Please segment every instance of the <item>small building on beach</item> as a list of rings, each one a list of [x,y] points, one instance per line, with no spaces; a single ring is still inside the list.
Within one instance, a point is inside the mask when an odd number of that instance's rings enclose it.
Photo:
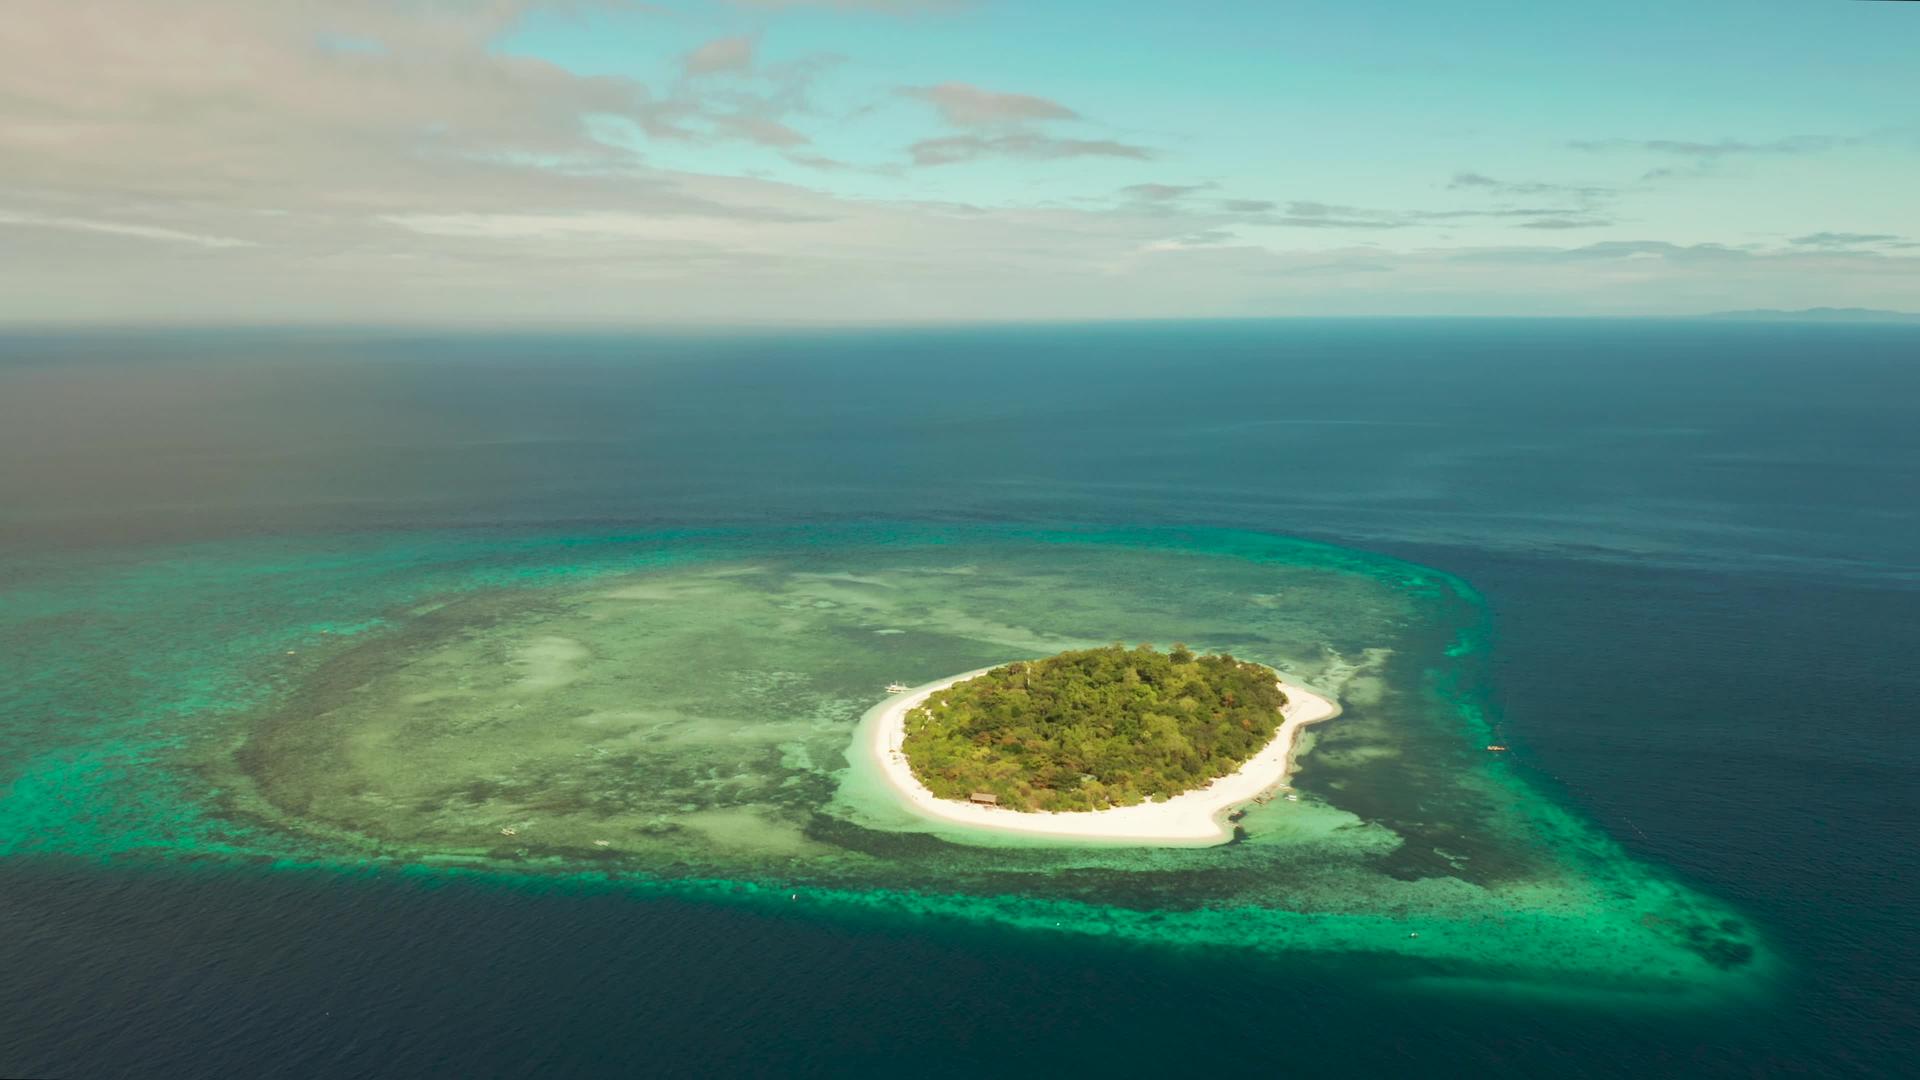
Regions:
[[[998,806],[998,798],[996,794],[975,791],[969,795],[969,803],[987,806]]]

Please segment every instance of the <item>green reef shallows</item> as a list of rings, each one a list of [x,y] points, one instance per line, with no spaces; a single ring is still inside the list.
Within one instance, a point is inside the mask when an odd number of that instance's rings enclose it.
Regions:
[[[1494,740],[1484,683],[1485,611],[1456,578],[1396,560],[1259,534],[1212,530],[1061,530],[866,526],[546,537],[447,534],[203,546],[113,565],[23,567],[0,599],[6,757],[0,769],[4,854],[243,862],[516,877],[795,906],[820,917],[946,917],[1154,944],[1359,958],[1405,985],[1555,993],[1577,1001],[1710,1003],[1749,996],[1771,981],[1779,963],[1741,915],[1642,864],[1483,749]],[[1345,714],[1306,733],[1294,792],[1244,810],[1234,842],[1210,848],[1090,846],[969,831],[910,816],[852,753],[854,730],[887,686],[1110,641],[1182,643],[1266,663],[1340,697]]]

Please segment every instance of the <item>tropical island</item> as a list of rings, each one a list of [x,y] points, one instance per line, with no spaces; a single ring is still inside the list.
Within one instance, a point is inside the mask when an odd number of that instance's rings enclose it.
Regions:
[[[1281,722],[1286,699],[1271,670],[1224,655],[1198,656],[1180,644],[1167,654],[1146,645],[1128,649],[1116,646],[1066,652],[1043,660],[1007,664],[935,694],[907,715],[903,751],[916,779],[940,798],[968,800],[989,793],[997,805],[1019,811],[1093,811],[1163,799],[1201,786],[1238,768],[1269,742]]]
[[[1016,662],[943,680],[894,698],[877,709],[866,737],[886,780],[918,815],[990,829],[1096,839],[1215,844],[1231,837],[1233,829],[1220,820],[1229,809],[1264,795],[1286,780],[1298,728],[1338,714],[1332,700],[1283,679],[1270,668],[1224,655],[1199,655],[1179,644],[1169,651],[1115,646],[1070,651],[1046,659]]]

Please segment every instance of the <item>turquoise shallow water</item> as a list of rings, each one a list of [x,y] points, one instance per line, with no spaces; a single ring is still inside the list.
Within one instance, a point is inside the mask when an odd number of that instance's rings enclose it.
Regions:
[[[355,538],[321,549],[284,544],[190,548],[137,569],[98,573],[11,597],[7,638],[31,647],[7,715],[23,719],[7,784],[8,852],[142,860],[212,859],[622,883],[646,892],[810,907],[962,919],[1038,931],[1269,953],[1370,954],[1402,983],[1711,1003],[1763,994],[1777,964],[1745,917],[1635,861],[1480,748],[1498,736],[1482,692],[1485,610],[1464,582],[1404,562],[1244,531],[867,526],[521,538]],[[845,755],[853,730],[884,684],[1122,638],[1188,642],[1277,665],[1340,697],[1348,712],[1312,737],[1296,784],[1305,798],[1250,807],[1232,845],[1206,849],[1077,846],[960,834],[913,819]],[[103,667],[102,642],[133,643],[127,672]],[[124,697],[102,711],[104,678]]]
[[[0,355],[0,962],[9,973],[0,1058],[7,1074],[221,1073],[846,1072],[1236,1068],[1310,1014],[1312,1037],[1288,1043],[1289,1067],[1360,1074],[1887,1073],[1913,1051],[1914,759],[1914,601],[1910,339],[1874,332],[1511,323],[1130,328],[690,340],[200,337],[10,341]],[[844,770],[847,733],[884,685],[1115,637],[1220,647],[1340,686],[1349,712],[1314,733],[1293,802],[1254,808],[1238,843],[1197,852],[961,844],[892,816]]]

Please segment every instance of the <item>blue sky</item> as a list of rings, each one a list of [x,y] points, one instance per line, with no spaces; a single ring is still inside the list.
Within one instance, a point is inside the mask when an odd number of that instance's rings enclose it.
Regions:
[[[33,261],[37,281],[0,316],[448,321],[859,321],[1319,314],[1663,314],[1752,306],[1920,306],[1920,5],[1881,3],[1492,4],[941,2],[542,3],[535,0],[184,1],[167,7],[103,0],[86,19],[58,0],[23,0],[14,57],[0,55],[0,160],[0,199],[0,237]]]
[[[1772,1],[1637,5],[1257,3],[1127,4],[1076,2],[955,5],[911,15],[800,5],[769,9],[683,4],[670,19],[651,12],[542,13],[499,43],[591,74],[628,75],[658,86],[674,80],[682,56],[717,37],[752,36],[762,66],[832,60],[815,85],[808,131],[819,153],[868,168],[903,164],[905,147],[929,132],[930,109],[897,93],[900,87],[954,82],[1055,100],[1086,118],[1057,128],[1081,137],[1119,140],[1154,153],[1151,160],[1092,157],[1044,168],[1002,158],[900,175],[822,175],[763,147],[651,146],[654,160],[689,169],[728,167],[871,198],[919,197],[1012,205],[1097,199],[1132,183],[1212,184],[1222,195],[1388,207],[1480,208],[1448,184],[1460,172],[1524,182],[1636,189],[1633,214],[1677,242],[1726,239],[1729,225],[1758,237],[1876,228],[1894,214],[1915,226],[1916,149],[1920,149],[1920,14],[1872,5]],[[1859,141],[1810,166],[1806,154],[1691,154],[1634,147],[1575,149],[1574,142],[1775,143],[1809,135]],[[1660,169],[1696,173],[1724,194],[1719,199],[1642,179]],[[1449,229],[1455,237],[1511,238],[1511,226],[1464,222]]]

